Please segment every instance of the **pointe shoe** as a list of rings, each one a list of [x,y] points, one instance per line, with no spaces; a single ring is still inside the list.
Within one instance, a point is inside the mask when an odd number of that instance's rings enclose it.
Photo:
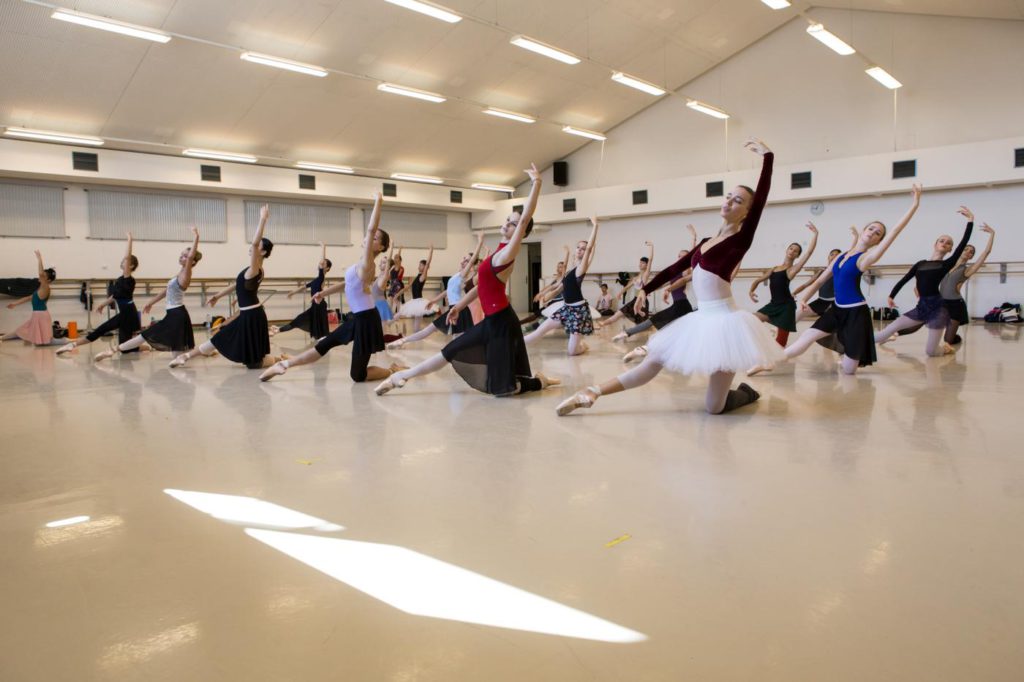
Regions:
[[[579,408],[591,408],[596,400],[596,396],[592,398],[583,391],[579,391],[569,398],[559,404],[556,409],[557,416],[566,416]]]
[[[770,371],[770,368],[765,366],[760,365],[756,365],[747,370],[746,374],[749,378],[765,372]]]
[[[375,394],[378,396],[382,396],[393,389],[402,388],[407,381],[403,379],[397,379],[392,375],[380,383],[374,390]]]
[[[641,359],[647,356],[647,351],[646,346],[639,346],[626,354],[622,358],[623,362],[629,362],[634,360]]]
[[[397,350],[402,348],[405,343],[404,337],[399,339],[391,342],[385,345],[387,350]]]
[[[547,388],[551,386],[556,386],[562,384],[561,380],[553,377],[549,377],[537,371],[534,376],[541,382],[542,390]]]
[[[168,368],[176,368],[182,366],[188,361],[187,354],[182,354],[172,359],[168,364]]]
[[[76,344],[72,342],[69,342],[56,350],[54,354],[59,355],[72,351],[76,348]]]
[[[96,354],[93,358],[93,362],[98,362],[112,357],[117,353],[113,350],[109,349]]]
[[[619,333],[612,337],[611,342],[620,342],[624,341],[628,338],[628,334],[624,331]]]
[[[288,368],[283,361],[278,361],[270,367],[265,370],[259,377],[260,382],[264,382],[268,381],[274,377],[285,374]]]
[[[268,329],[268,336],[272,337],[273,336],[274,336],[280,332],[280,328],[276,325],[270,325]]]

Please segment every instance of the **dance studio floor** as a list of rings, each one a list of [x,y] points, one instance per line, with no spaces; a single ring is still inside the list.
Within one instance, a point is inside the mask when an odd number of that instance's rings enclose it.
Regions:
[[[220,359],[200,360],[172,374],[165,355],[128,356],[96,367],[89,359],[100,343],[64,359],[11,342],[0,345],[0,681],[106,681],[537,681],[1011,681],[1024,675],[1024,481],[1020,399],[1024,376],[1019,329],[974,325],[957,356],[926,360],[920,333],[880,350],[880,363],[854,378],[836,376],[833,356],[815,348],[793,369],[751,380],[764,396],[757,406],[716,418],[703,414],[703,382],[665,375],[646,387],[559,420],[553,410],[569,389],[505,400],[483,397],[462,384],[449,368],[378,400],[368,386],[349,382],[347,349],[262,386],[253,373]],[[598,338],[590,356],[566,359],[563,337],[551,336],[533,350],[534,366],[576,388],[617,373],[624,348]],[[296,331],[274,338],[275,348],[301,350],[305,339]],[[438,337],[421,347],[391,357],[417,361],[440,347]],[[51,528],[45,524],[80,516],[90,519]]]

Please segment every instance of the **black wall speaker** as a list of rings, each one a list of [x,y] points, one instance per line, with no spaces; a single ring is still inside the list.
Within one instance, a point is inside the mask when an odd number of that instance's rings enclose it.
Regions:
[[[569,185],[569,167],[567,161],[557,161],[553,163],[553,184],[556,186],[563,187]]]

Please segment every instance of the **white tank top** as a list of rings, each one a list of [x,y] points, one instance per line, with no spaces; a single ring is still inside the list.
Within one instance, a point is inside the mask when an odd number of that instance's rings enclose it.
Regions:
[[[349,307],[353,313],[361,312],[375,307],[374,302],[369,292],[366,291],[364,285],[359,276],[359,263],[351,265],[346,271],[344,279],[345,283],[345,292]]]
[[[168,281],[166,291],[166,310],[170,310],[184,305],[184,291],[179,284],[178,277],[174,276]]]

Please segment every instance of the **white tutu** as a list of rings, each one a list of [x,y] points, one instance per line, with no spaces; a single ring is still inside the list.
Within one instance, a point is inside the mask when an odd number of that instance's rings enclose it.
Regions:
[[[541,310],[541,315],[549,320],[554,313],[561,309],[565,304],[564,300],[562,301],[557,301],[550,304]],[[592,319],[597,320],[602,317],[600,312],[593,306],[588,304]]]
[[[784,352],[761,321],[748,311],[738,309],[732,298],[707,301],[701,300],[699,309],[674,321],[654,334],[648,341],[648,358],[659,362],[667,369],[680,373],[709,375],[715,372],[731,372],[744,371],[755,365],[772,366],[784,360]]]
[[[428,299],[418,298],[402,304],[396,315],[397,318],[408,318],[423,317],[436,314],[436,310],[432,308],[427,310]]]

